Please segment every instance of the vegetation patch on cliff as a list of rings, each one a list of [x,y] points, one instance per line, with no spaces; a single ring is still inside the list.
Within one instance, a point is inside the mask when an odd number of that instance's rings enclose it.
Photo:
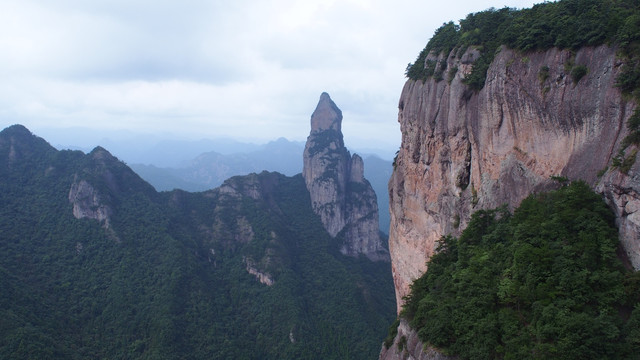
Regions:
[[[564,0],[556,2],[547,2],[536,5],[529,9],[518,10],[509,8],[493,9],[471,14],[457,24],[450,22],[443,24],[435,33],[414,63],[408,65],[406,73],[407,77],[414,80],[425,80],[435,75],[428,59],[429,55],[434,56],[444,53],[445,58],[451,54],[459,58],[471,46],[479,51],[480,55],[474,63],[471,73],[465,77],[464,82],[472,89],[479,90],[484,87],[487,70],[500,46],[505,45],[513,49],[524,51],[545,50],[553,47],[575,50],[585,46],[595,46],[603,44],[618,45],[625,60],[625,68],[619,82],[622,89],[631,92],[640,87],[640,50],[637,43],[640,38],[640,3],[634,0]],[[579,80],[585,69],[579,68],[573,78]],[[440,66],[442,73],[446,68],[446,63]]]
[[[598,195],[582,182],[575,182],[554,192],[529,196],[512,215],[504,208],[477,211],[459,238],[449,236],[442,239],[435,255],[430,259],[427,272],[413,283],[402,314],[418,332],[422,341],[464,359],[530,359],[551,358],[574,359],[607,359],[628,358],[640,352],[640,275],[625,271],[617,256],[618,238],[613,215]]]

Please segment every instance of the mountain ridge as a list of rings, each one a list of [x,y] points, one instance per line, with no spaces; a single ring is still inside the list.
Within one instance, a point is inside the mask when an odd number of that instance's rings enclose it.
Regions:
[[[204,191],[220,186],[224,180],[232,176],[248,174],[254,172],[258,173],[264,170],[278,172],[288,176],[292,176],[302,172],[302,163],[298,160],[303,157],[304,146],[293,143],[282,138],[274,142],[269,143],[262,150],[251,152],[244,152],[232,154],[224,154],[216,152],[209,152],[203,153],[193,159],[184,167],[159,167],[154,165],[130,164],[128,165],[144,179],[155,187],[157,191],[169,191],[175,189],[180,189],[193,192]],[[385,160],[376,155],[363,155],[365,176],[374,188],[378,202],[380,222],[380,229],[387,235],[389,228],[387,185],[392,169],[391,161]]]
[[[221,187],[200,193],[177,191],[158,193],[126,165],[99,146],[86,155],[79,151],[57,150],[19,125],[0,132],[0,272],[2,276],[0,343],[0,358],[177,358],[326,358],[351,356],[369,358],[377,353],[385,325],[392,317],[393,299],[388,264],[342,256],[338,249],[341,239],[331,239],[312,210],[302,177],[265,173],[230,178]]]

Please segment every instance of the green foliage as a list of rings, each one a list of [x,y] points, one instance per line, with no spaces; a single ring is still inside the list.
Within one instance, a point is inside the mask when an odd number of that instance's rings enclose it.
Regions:
[[[548,66],[546,65],[545,65],[541,67],[539,72],[538,74],[538,78],[540,82],[541,86],[542,86],[545,81],[549,78],[549,72],[550,70]]]
[[[640,86],[640,62],[636,59],[632,59],[632,61],[627,62],[623,65],[621,73],[616,80],[616,84],[623,92],[633,94]]]
[[[395,338],[397,335],[398,331],[398,327],[400,323],[400,322],[399,318],[396,318],[396,319],[389,328],[387,337],[385,339],[383,343],[385,347],[385,348],[389,349],[393,343]]]
[[[447,79],[448,83],[451,83],[455,77],[456,73],[457,75],[458,68],[459,67],[455,66],[448,70],[448,75]]]
[[[551,175],[553,176],[550,176],[550,179],[559,183],[563,185],[566,185],[569,181],[569,179],[567,177],[555,175]]]
[[[458,228],[460,224],[460,218],[459,214],[456,214],[454,217],[453,224],[452,224],[454,228]]]
[[[406,336],[403,335],[400,339],[400,340],[397,345],[397,347],[399,351],[403,351],[406,347],[407,344],[407,340]]]
[[[607,43],[620,45],[628,59],[625,63],[624,75],[617,79],[621,87],[630,91],[637,89],[640,84],[640,52],[637,43],[640,38],[640,4],[633,0],[565,0],[538,4],[529,9],[518,10],[506,8],[497,10],[492,8],[485,11],[467,15],[457,27],[452,21],[438,28],[415,62],[408,67],[406,73],[407,77],[414,80],[426,80],[428,76],[424,69],[426,59],[431,52],[436,56],[441,53],[447,55],[457,48],[455,54],[459,57],[468,47],[473,46],[481,51],[481,55],[474,64],[471,72],[464,81],[471,89],[478,90],[484,86],[487,70],[500,46],[504,45],[524,52],[536,50],[545,50],[553,47],[576,50],[585,46],[595,46]]]
[[[479,200],[477,191],[472,182],[471,191],[472,198],[471,200],[474,207],[478,204]]]
[[[438,250],[429,262],[427,272],[413,283],[403,311],[424,342],[464,359],[534,359],[551,358],[574,359],[626,359],[640,351],[640,323],[637,319],[640,294],[637,274],[625,273],[616,253],[618,242],[613,215],[599,196],[591,191],[586,183],[577,182],[550,193],[533,195],[524,200],[512,216],[504,209],[477,211],[460,238],[446,237],[441,240]]]
[[[588,68],[586,66],[582,65],[577,65],[572,68],[571,72],[571,76],[574,82],[576,83],[580,81],[588,72]]]
[[[326,129],[313,134],[313,139],[312,146],[308,149],[309,155],[314,155],[321,151],[329,149],[337,149],[335,151],[341,151],[338,149],[343,149],[343,138],[342,133],[334,129]],[[330,146],[332,142],[337,142],[339,146]]]
[[[621,144],[622,150],[631,145],[640,145],[640,112],[637,108],[627,121],[627,126],[629,130],[629,134],[623,139],[623,143]]]
[[[621,148],[616,156],[613,157],[612,162],[612,167],[618,169],[621,173],[627,174],[635,162],[637,153],[639,152],[637,148],[630,151],[628,155],[625,155],[625,150]]]
[[[434,60],[426,60],[430,52],[437,54],[443,53],[448,54],[458,42],[459,38],[459,27],[452,22],[443,24],[439,29],[437,29],[433,38],[421,52],[414,63],[408,65],[405,74],[408,78],[425,80],[434,74],[435,64]],[[444,66],[446,69],[446,61],[444,61]]]
[[[608,167],[606,167],[598,171],[597,176],[599,178],[600,178],[608,171]]]
[[[266,173],[231,179],[227,184],[238,191],[237,197],[220,191],[189,193],[178,191],[158,194],[126,166],[100,148],[89,154],[56,150],[21,127],[10,128],[0,133],[0,319],[0,359],[229,359],[271,359],[294,358],[317,359],[373,358],[378,354],[387,326],[396,315],[390,264],[345,257],[339,254],[337,240],[330,238],[312,209],[302,176],[291,177]],[[91,219],[75,219],[68,197],[72,182],[86,180],[113,211],[108,225]],[[247,271],[247,258],[253,259],[256,269],[270,274],[274,280],[272,287],[262,284]],[[264,189],[264,198],[256,199],[240,194],[256,188]]]
[[[433,76],[438,81],[442,75],[436,76],[426,58],[455,56],[460,58],[468,48],[472,47],[480,52],[472,67],[471,71],[462,81],[473,91],[465,92],[465,98],[472,96],[473,92],[484,88],[487,71],[500,47],[505,46],[523,52],[545,50],[555,47],[574,51],[586,46],[595,46],[606,44],[617,47],[623,64],[620,73],[616,79],[616,85],[626,94],[632,95],[637,103],[640,98],[640,28],[640,2],[633,0],[564,0],[555,2],[546,2],[538,4],[529,9],[518,10],[506,8],[498,10],[492,8],[481,12],[470,14],[457,25],[452,22],[444,24],[434,34],[415,62],[407,67],[406,76],[411,79],[424,81]],[[640,129],[635,119],[640,118],[640,108],[637,108],[629,121],[630,134],[622,142],[622,151],[631,144],[640,144]],[[565,72],[569,73],[574,83],[578,83],[589,71],[585,65],[575,65],[575,54],[565,63]],[[543,66],[538,74],[543,94],[549,92],[551,87],[542,85],[549,77],[549,67]],[[449,83],[454,77],[448,76]],[[522,60],[529,60],[525,55]]]

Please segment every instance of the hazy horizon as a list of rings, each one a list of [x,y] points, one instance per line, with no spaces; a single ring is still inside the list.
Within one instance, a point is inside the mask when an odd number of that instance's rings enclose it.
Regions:
[[[53,146],[59,149],[75,149],[90,150],[97,146],[102,146],[105,141],[112,142],[141,141],[145,144],[167,142],[209,142],[234,143],[258,147],[283,139],[289,142],[299,144],[304,147],[308,133],[304,139],[291,139],[284,136],[272,138],[236,138],[228,136],[198,137],[179,136],[169,133],[156,133],[126,130],[99,131],[90,128],[73,127],[75,128],[42,128],[38,131],[28,128],[34,135],[44,138]],[[362,143],[354,142],[354,145],[349,144],[350,140],[345,137],[345,144],[349,150],[377,155],[387,160],[391,160],[398,148],[389,146],[373,146],[369,143]],[[230,154],[236,151],[223,151],[221,152]]]
[[[254,152],[269,144],[283,140],[304,148],[306,140],[294,140],[283,137],[271,139],[237,139],[223,136],[207,138],[187,137],[182,137],[167,133],[156,134],[130,131],[131,130],[98,131],[88,128],[57,128],[41,129],[37,131],[27,127],[33,134],[44,139],[52,146],[59,150],[79,150],[87,153],[99,145],[125,162],[159,166],[164,167],[177,167],[179,161],[188,161],[204,153],[213,152],[228,155]],[[371,156],[376,156],[386,161],[392,161],[397,148],[372,147],[365,144],[361,146],[351,146],[345,138],[345,145],[351,153],[356,153],[364,157]],[[171,161],[159,161],[147,160],[152,157],[151,152],[159,149],[165,153],[174,152],[176,157]],[[179,148],[188,145],[187,149]]]

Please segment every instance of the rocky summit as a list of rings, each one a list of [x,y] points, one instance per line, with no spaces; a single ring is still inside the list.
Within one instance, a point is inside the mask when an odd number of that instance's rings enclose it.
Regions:
[[[364,177],[364,164],[362,158],[356,154],[351,155],[345,146],[341,130],[342,113],[327,93],[322,93],[318,104],[311,117],[311,131],[306,143],[303,158],[303,176],[310,195],[314,212],[319,215],[326,230],[333,237],[341,236],[343,240],[340,250],[343,254],[356,257],[362,255],[372,260],[388,260],[388,252],[383,246],[378,227],[378,210],[375,193],[370,184]]]

